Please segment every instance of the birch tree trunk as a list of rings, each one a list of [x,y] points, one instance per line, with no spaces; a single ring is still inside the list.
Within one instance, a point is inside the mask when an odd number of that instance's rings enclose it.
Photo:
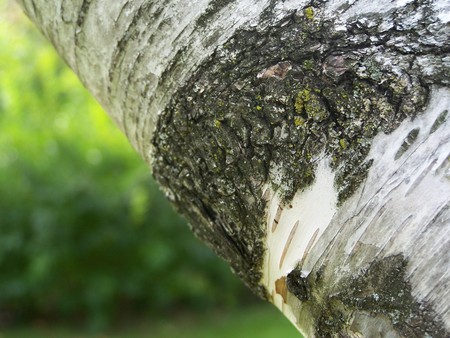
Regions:
[[[19,0],[23,8],[128,137],[130,141],[151,166],[154,175],[178,210],[189,220],[193,231],[222,257],[254,292],[274,303],[306,337],[450,337],[450,209],[450,123],[447,116],[450,105],[450,3],[446,0],[402,0],[396,1],[344,0],[324,1],[283,0],[201,0],[195,1],[163,0]]]

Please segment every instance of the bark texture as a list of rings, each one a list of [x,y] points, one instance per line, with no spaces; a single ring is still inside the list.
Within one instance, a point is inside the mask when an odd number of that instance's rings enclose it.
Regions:
[[[153,173],[179,211],[189,219],[193,231],[222,257],[253,291],[275,303],[305,336],[328,337],[444,337],[450,335],[449,263],[450,259],[450,173],[448,109],[450,105],[450,6],[445,0],[384,2],[356,1],[174,1],[67,1],[21,0],[24,9],[124,131],[141,155],[152,165]]]

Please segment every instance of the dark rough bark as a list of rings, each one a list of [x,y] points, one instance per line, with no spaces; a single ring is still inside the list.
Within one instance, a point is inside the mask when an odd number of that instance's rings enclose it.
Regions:
[[[373,137],[380,132],[389,133],[405,118],[419,113],[427,101],[431,84],[447,84],[450,68],[436,56],[448,53],[450,46],[443,26],[430,33],[442,37],[443,47],[429,46],[420,42],[421,31],[428,30],[434,19],[431,14],[413,31],[404,31],[398,24],[425,7],[412,4],[383,17],[374,14],[363,20],[348,23],[346,35],[334,30],[335,23],[321,18],[320,10],[311,6],[301,9],[271,26],[263,18],[270,18],[270,8],[263,16],[260,26],[269,28],[240,31],[209,60],[174,97],[159,124],[160,133],[154,139],[157,155],[153,165],[156,178],[175,193],[177,206],[196,226],[193,230],[204,240],[215,239],[213,245],[255,289],[261,276],[247,273],[255,268],[260,271],[262,251],[264,201],[260,200],[262,184],[270,178],[275,189],[282,190],[286,203],[290,200],[298,189],[303,189],[313,182],[316,162],[322,153],[332,157],[332,167],[337,170],[336,183],[341,201],[353,193],[364,178],[371,161],[366,158]],[[432,56],[443,71],[430,75],[423,74],[417,60],[418,55]],[[269,166],[272,161],[287,166],[281,178],[270,177]],[[382,56],[396,63],[392,65],[382,65],[377,57]],[[408,50],[393,44],[400,38],[405,40]],[[389,28],[380,29],[385,20],[392,23]]]

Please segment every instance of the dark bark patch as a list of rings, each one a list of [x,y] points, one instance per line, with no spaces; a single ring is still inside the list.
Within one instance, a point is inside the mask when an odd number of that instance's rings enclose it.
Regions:
[[[78,34],[81,31],[83,26],[88,12],[91,4],[91,1],[89,0],[83,0],[79,11],[76,23],[76,32],[74,33]]]
[[[395,30],[395,23],[415,14],[416,8],[407,8],[389,14],[394,23],[391,30],[377,31],[384,18],[375,14],[363,20],[348,23],[345,34],[334,30],[334,21],[323,18],[320,9],[306,7],[273,24],[270,9],[262,13],[260,29],[240,30],[223,46],[219,47],[209,61],[205,62],[176,94],[160,118],[153,142],[156,151],[153,166],[155,176],[170,193],[179,211],[188,218],[196,234],[211,245],[218,254],[226,259],[253,290],[263,294],[260,284],[266,227],[265,210],[262,187],[267,181],[283,198],[286,205],[298,191],[307,188],[314,182],[317,163],[323,154],[329,158],[336,174],[335,183],[340,204],[352,195],[365,179],[372,162],[367,156],[374,136],[381,132],[390,133],[407,117],[415,117],[427,103],[430,83],[415,66],[417,52],[433,51],[427,47],[416,43],[408,53],[387,42],[401,38],[414,39],[416,34]],[[170,81],[171,72],[167,72],[163,81]],[[212,212],[205,212],[201,205],[207,205]],[[392,61],[378,60],[381,54]]]
[[[235,1],[233,0],[214,0],[209,2],[209,4],[207,8],[203,14],[198,18],[195,25],[201,28],[205,28],[214,18],[217,13],[225,7]]]
[[[416,128],[412,130],[411,130],[406,137],[397,152],[394,158],[396,160],[400,158],[410,147],[416,140],[419,134],[420,128]]]
[[[287,276],[287,284],[288,290],[302,302],[308,301],[310,298],[310,286],[306,276],[304,276],[302,272],[298,269],[294,269],[294,270],[290,272]]]
[[[444,110],[436,119],[430,129],[429,134],[431,134],[438,130],[441,125],[447,120],[448,112],[448,110]]]
[[[298,267],[288,275],[288,290],[318,314],[315,326],[317,337],[333,337],[337,334],[352,331],[352,318],[366,313],[369,317],[378,318],[382,322],[388,322],[387,327],[391,327],[400,337],[445,337],[449,335],[443,325],[441,318],[425,303],[418,302],[411,294],[411,285],[406,275],[407,262],[402,255],[395,255],[376,260],[366,269],[361,270],[358,274],[346,279],[331,290],[322,287],[324,282],[321,278],[320,273],[312,272],[305,278]],[[370,337],[371,332],[354,332]],[[305,293],[306,289],[311,297],[304,297]],[[371,328],[377,331],[377,326]],[[327,294],[323,294],[326,289]]]

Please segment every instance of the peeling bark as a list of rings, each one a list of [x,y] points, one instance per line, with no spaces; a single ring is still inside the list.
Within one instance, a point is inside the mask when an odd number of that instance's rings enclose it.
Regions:
[[[21,0],[24,9],[113,118],[152,168],[154,175],[177,208],[189,221],[193,231],[219,254],[254,292],[271,301],[308,337],[444,337],[450,335],[449,279],[450,243],[449,221],[450,190],[449,131],[448,110],[450,106],[450,6],[445,0],[384,2],[356,1],[271,1],[267,0],[135,1],[70,0],[65,1]]]

